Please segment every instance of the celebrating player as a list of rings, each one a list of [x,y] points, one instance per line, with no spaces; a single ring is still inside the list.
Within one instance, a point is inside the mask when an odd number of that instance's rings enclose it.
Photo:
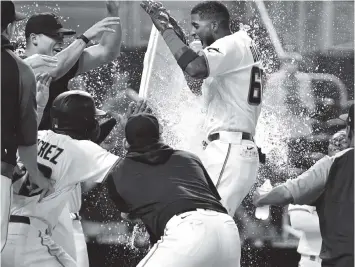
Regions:
[[[236,210],[256,180],[259,162],[258,149],[254,142],[255,129],[261,108],[262,84],[263,73],[259,54],[251,38],[243,30],[232,34],[229,25],[230,16],[228,10],[222,3],[215,1],[200,2],[191,10],[192,35],[201,40],[204,50],[198,54],[186,45],[179,37],[173,28],[169,14],[160,3],[149,1],[144,1],[140,4],[150,16],[155,26],[159,30],[181,69],[192,77],[205,79],[202,89],[202,94],[205,99],[207,114],[205,123],[206,135],[208,144],[205,150],[205,154],[201,158],[221,196],[223,205],[227,208],[229,214],[233,216]]]
[[[57,224],[58,219],[72,192],[84,181],[102,182],[115,164],[119,161],[119,158],[94,143],[100,134],[100,128],[95,116],[104,114],[104,112],[95,108],[93,99],[87,92],[73,90],[61,94],[55,99],[51,110],[52,130],[39,131],[38,138],[38,161],[40,170],[49,178],[56,181],[54,187],[55,192],[44,198],[39,202],[38,196],[34,195],[28,190],[26,182],[22,183],[23,178],[15,182],[16,192],[11,210],[9,233],[8,237],[9,241],[5,247],[2,257],[2,266],[77,266],[75,260],[66,253],[51,237],[51,233]],[[140,102],[134,112],[146,111],[147,107],[144,102]],[[127,113],[132,114],[132,104]]]
[[[74,30],[64,28],[58,17],[51,13],[42,13],[34,15],[30,17],[25,27],[26,47],[25,55],[27,63],[31,65],[35,72],[43,69],[49,72],[53,78],[53,82],[51,83],[49,99],[44,111],[43,117],[39,127],[40,130],[47,130],[51,128],[50,117],[50,108],[54,99],[62,92],[68,91],[68,83],[73,77],[89,71],[109,62],[117,58],[120,52],[122,30],[121,29],[119,14],[119,1],[107,1],[106,4],[108,17],[95,24],[80,36],[73,42],[67,48],[63,49],[63,41],[65,37],[75,34]],[[71,225],[72,221],[65,220],[63,215],[62,219],[52,236],[75,258],[76,252],[71,238],[73,230]],[[73,213],[78,213],[81,205],[81,191],[77,189],[70,198],[71,211],[73,218],[80,218]],[[101,137],[96,141],[101,142],[109,133],[115,125],[111,120],[106,124],[101,126]],[[79,260],[78,265],[84,267],[88,267],[88,258],[86,249],[76,249],[79,251],[83,251],[83,255],[76,255]],[[40,63],[49,57],[55,56],[59,62],[56,67],[49,68]],[[72,222],[77,226],[78,230],[77,238],[82,237],[74,242],[80,244],[85,244],[85,240],[81,227],[80,222]],[[97,36],[103,33],[99,44],[88,47],[86,47],[89,42]]]
[[[125,131],[127,154],[113,170],[107,180],[109,193],[120,211],[127,213],[142,219],[150,235],[151,242],[155,244],[147,255],[137,266],[142,267],[161,267],[165,266],[174,267],[211,266],[238,267],[240,260],[240,245],[239,234],[236,224],[219,201],[220,197],[211,179],[197,156],[187,152],[175,150],[164,144],[160,138],[160,132],[158,120],[150,114],[138,114],[128,118]]]
[[[285,183],[276,187],[266,194],[261,195],[257,189],[254,194],[254,202],[255,206],[271,205],[286,205],[291,203],[301,205],[310,205],[315,206],[319,217],[319,223],[322,240],[322,246],[320,256],[322,263],[322,267],[342,266],[346,267],[354,266],[354,103],[350,108],[347,117],[347,125],[346,132],[350,147],[330,157],[326,156],[321,159],[307,171],[294,180],[289,180]]]

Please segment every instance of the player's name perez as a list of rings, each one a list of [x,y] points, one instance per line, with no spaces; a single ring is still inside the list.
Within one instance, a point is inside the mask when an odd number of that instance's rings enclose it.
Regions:
[[[64,150],[64,149],[58,147],[42,140],[38,139],[38,146],[40,147],[37,155],[45,160],[47,160],[54,164],[57,164],[57,160]]]

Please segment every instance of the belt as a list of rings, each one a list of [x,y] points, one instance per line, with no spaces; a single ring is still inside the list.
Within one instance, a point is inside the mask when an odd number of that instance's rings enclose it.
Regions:
[[[22,223],[30,225],[30,221],[29,217],[25,216],[11,215],[10,218],[9,222],[18,223]]]
[[[81,215],[80,217],[79,213],[70,213],[70,216],[72,220],[79,220],[80,222],[81,218]]]
[[[211,142],[217,140],[221,139],[220,138],[220,134],[219,133],[216,133],[212,134],[208,136],[208,140]],[[254,141],[253,137],[250,133],[242,132],[242,138],[243,140],[247,140]]]

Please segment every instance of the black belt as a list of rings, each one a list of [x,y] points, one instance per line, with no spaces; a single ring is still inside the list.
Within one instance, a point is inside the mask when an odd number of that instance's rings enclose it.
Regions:
[[[220,134],[219,133],[216,133],[212,134],[208,136],[208,140],[211,142],[217,140],[221,139],[220,138]],[[254,141],[253,137],[250,133],[242,132],[242,138],[243,140],[247,140]]]
[[[10,218],[9,222],[18,223],[22,223],[30,225],[30,221],[29,217],[25,216],[11,215]]]

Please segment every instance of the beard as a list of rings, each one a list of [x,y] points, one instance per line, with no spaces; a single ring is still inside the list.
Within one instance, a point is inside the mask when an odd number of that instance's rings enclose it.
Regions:
[[[215,42],[215,38],[211,35],[207,35],[209,36],[205,36],[205,38],[201,38],[201,41],[203,48],[207,48],[205,47],[209,46]]]

